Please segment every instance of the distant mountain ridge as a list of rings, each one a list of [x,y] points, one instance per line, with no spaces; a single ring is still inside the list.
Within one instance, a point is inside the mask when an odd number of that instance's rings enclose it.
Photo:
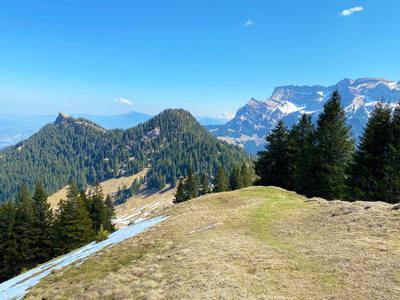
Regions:
[[[57,115],[40,115],[36,116],[16,115],[0,115],[0,149],[1,149],[14,145],[20,141],[28,138],[32,135],[40,130],[44,126],[49,123],[53,122]],[[117,115],[103,116],[84,114],[71,114],[72,117],[89,119],[98,124],[106,129],[127,129],[138,125],[147,121],[153,117],[152,115],[145,114],[138,112],[132,111],[129,113]]]
[[[208,131],[219,138],[245,147],[247,151],[254,154],[258,150],[262,148],[264,143],[264,136],[270,133],[270,130],[275,127],[280,118],[283,120],[287,126],[292,126],[299,118],[304,113],[310,114],[315,120],[323,108],[324,103],[328,100],[334,90],[337,88],[342,98],[342,103],[345,109],[349,124],[353,126],[353,133],[356,137],[362,134],[362,129],[366,122],[376,103],[383,98],[395,106],[400,99],[400,82],[379,78],[361,78],[354,80],[346,78],[333,85],[327,87],[319,85],[309,86],[296,86],[292,85],[276,87],[270,98],[260,101],[253,98],[244,106],[240,108],[232,120],[223,125],[206,126]]]
[[[211,180],[214,175],[221,164],[228,172],[235,166],[249,160],[247,153],[238,147],[222,142],[207,132],[195,119],[190,113],[181,109],[168,109],[148,121],[125,130],[119,129],[108,130],[92,121],[82,118],[77,119],[60,112],[54,123],[48,124],[29,138],[0,151],[0,203],[14,199],[22,182],[32,192],[37,180],[42,182],[47,192],[51,194],[68,184],[72,178],[79,187],[85,187],[87,183],[92,184],[96,178],[101,181],[111,178],[135,174],[145,168],[149,168],[145,178],[148,187],[160,189],[167,184],[175,185],[177,179],[185,175],[190,166],[195,173],[206,172]]]

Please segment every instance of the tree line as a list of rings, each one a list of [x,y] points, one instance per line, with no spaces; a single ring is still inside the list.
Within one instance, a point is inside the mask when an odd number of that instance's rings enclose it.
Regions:
[[[60,200],[58,207],[54,212],[47,201],[48,196],[40,181],[37,181],[36,187],[32,196],[22,183],[16,200],[7,202],[0,205],[0,282],[7,280],[19,274],[25,270],[32,268],[57,256],[65,254],[94,240],[103,240],[107,235],[116,230],[111,222],[114,217],[114,207],[108,195],[104,201],[104,195],[97,179],[94,184],[88,196],[83,190],[79,191],[74,181],[70,182],[66,200]]]
[[[249,167],[247,163],[244,161],[241,167],[235,164],[228,177],[222,165],[220,165],[211,184],[206,173],[204,171],[200,177],[194,173],[190,166],[185,177],[180,177],[177,187],[177,191],[175,195],[174,202],[177,203],[183,202],[209,193],[214,193],[240,189],[252,185],[254,178],[254,174],[252,166]]]
[[[383,201],[391,203],[400,202],[400,109],[398,105],[392,113],[390,105],[381,100],[376,104],[363,132],[356,150],[355,141],[351,135],[351,128],[348,124],[338,91],[334,91],[330,98],[324,105],[323,111],[319,116],[315,124],[311,122],[311,117],[305,114],[289,130],[281,120],[266,138],[267,144],[264,151],[259,151],[257,160],[255,164],[255,170],[258,177],[256,184],[265,185],[273,185],[292,190],[310,197],[318,196],[329,200],[338,199],[353,201],[359,200],[366,201]]]

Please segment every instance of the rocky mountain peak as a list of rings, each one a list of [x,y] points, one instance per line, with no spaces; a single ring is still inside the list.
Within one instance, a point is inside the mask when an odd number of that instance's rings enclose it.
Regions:
[[[54,123],[54,124],[58,124],[61,123],[67,119],[71,117],[66,114],[60,111],[58,116]]]
[[[342,104],[345,109],[349,124],[352,125],[354,137],[361,136],[363,128],[374,107],[374,104],[382,98],[391,103],[397,103],[400,98],[400,81],[395,81],[379,78],[371,78],[360,78],[356,80],[346,78],[333,85],[327,86],[318,85],[306,86],[291,85],[276,87],[271,95],[267,100],[259,101],[253,98],[244,106],[239,109],[233,119],[224,125],[217,127],[213,127],[211,133],[216,136],[231,141],[245,147],[252,141],[254,143],[248,151],[254,154],[256,150],[261,150],[265,135],[270,133],[280,119],[284,121],[286,126],[292,126],[299,118],[304,113],[311,115],[314,121],[317,119],[319,113],[323,111],[323,106],[330,97],[335,89],[338,89],[342,99]]]

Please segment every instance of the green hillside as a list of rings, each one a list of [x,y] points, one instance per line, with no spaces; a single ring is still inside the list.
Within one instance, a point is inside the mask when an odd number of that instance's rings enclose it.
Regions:
[[[33,190],[37,180],[42,182],[47,192],[51,194],[68,184],[73,178],[79,187],[83,187],[94,182],[95,177],[100,180],[136,173],[146,167],[151,167],[146,178],[149,187],[161,188],[167,183],[174,184],[180,176],[184,176],[190,165],[195,172],[205,172],[210,177],[214,175],[220,163],[229,171],[236,164],[240,165],[245,160],[249,160],[249,156],[241,149],[220,141],[208,133],[195,119],[188,111],[167,109],[147,122],[126,130],[106,130],[98,125],[86,119],[75,119],[61,113],[55,122],[44,127],[37,133],[16,145],[0,151],[0,202],[4,202],[14,199],[22,182],[29,190]]]
[[[400,211],[395,206],[381,202],[355,202],[329,201],[319,198],[308,199],[295,193],[274,187],[251,187],[242,190],[207,195],[176,205],[167,213],[171,217],[140,234],[89,258],[79,265],[71,265],[51,273],[32,289],[25,299],[279,299],[398,299],[400,295],[399,283],[400,273],[398,266],[400,251],[399,219]]]

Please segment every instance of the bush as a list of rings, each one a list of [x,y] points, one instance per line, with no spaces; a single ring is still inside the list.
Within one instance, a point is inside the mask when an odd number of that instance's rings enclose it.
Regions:
[[[97,234],[96,237],[96,243],[98,243],[107,239],[110,233],[111,232],[107,232],[109,231],[103,229],[103,225],[101,225],[100,229]]]

